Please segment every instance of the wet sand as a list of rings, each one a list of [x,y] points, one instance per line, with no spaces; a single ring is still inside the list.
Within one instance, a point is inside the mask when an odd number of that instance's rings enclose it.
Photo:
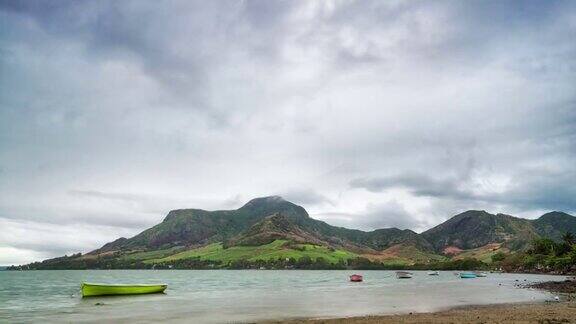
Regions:
[[[529,284],[525,287],[543,290],[555,293],[559,293],[565,297],[573,300],[576,295],[576,280],[566,280],[562,281],[551,281]]]
[[[554,302],[552,303],[526,304],[511,304],[480,306],[473,306],[432,313],[424,313],[378,316],[371,316],[331,319],[321,319],[292,320],[275,323],[292,324],[316,324],[363,323],[369,324],[384,323],[495,323],[576,323],[576,302]]]
[[[560,301],[554,301],[539,303],[507,304],[461,307],[439,312],[427,313],[414,313],[397,315],[369,316],[331,319],[308,319],[283,321],[277,323],[292,324],[319,324],[360,323],[374,324],[379,323],[503,323],[576,323],[576,280],[568,280],[561,282],[545,282],[527,285],[526,288],[534,288],[559,293]]]

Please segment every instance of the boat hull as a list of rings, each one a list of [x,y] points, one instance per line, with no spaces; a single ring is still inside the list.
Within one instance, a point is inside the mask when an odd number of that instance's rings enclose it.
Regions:
[[[396,277],[399,279],[408,279],[412,278],[413,274],[409,272],[396,272]]]
[[[357,275],[355,274],[350,276],[350,281],[353,282],[361,282],[363,281],[363,277],[361,275]]]
[[[466,279],[470,279],[478,277],[475,275],[477,274],[471,273],[461,273],[460,276],[460,278]]]
[[[81,287],[82,296],[85,297],[102,296],[125,295],[151,294],[158,293],[163,293],[168,286],[164,284],[156,285],[113,285],[99,284],[83,283]]]

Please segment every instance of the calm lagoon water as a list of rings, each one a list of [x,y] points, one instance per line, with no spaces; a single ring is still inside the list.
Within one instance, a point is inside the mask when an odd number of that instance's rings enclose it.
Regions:
[[[150,322],[165,321],[199,323],[234,323],[276,319],[311,317],[340,317],[373,314],[386,314],[435,311],[456,306],[483,304],[542,301],[553,297],[545,292],[514,287],[518,283],[565,279],[557,276],[516,274],[489,274],[487,278],[460,279],[451,272],[441,272],[439,276],[429,276],[424,272],[415,272],[414,278],[405,280],[396,279],[393,271],[356,271],[364,275],[365,282],[359,283],[347,282],[352,271],[319,271],[193,270],[101,270],[71,271],[0,271],[0,322]],[[139,296],[82,298],[78,292],[82,281],[104,283],[168,283],[167,294]]]

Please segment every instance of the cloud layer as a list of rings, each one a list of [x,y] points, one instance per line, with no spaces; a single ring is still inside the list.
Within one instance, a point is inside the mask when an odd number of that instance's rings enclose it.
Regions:
[[[235,208],[255,196],[281,194],[307,208],[313,216],[335,224],[367,229],[392,226],[422,230],[466,209],[484,209],[532,218],[547,210],[576,211],[576,16],[576,4],[571,1],[490,1],[476,2],[444,1],[175,1],[4,1],[0,2],[0,224],[14,234],[0,233],[0,264],[17,263],[92,249],[121,235],[130,236],[161,220],[169,209],[192,207]]]

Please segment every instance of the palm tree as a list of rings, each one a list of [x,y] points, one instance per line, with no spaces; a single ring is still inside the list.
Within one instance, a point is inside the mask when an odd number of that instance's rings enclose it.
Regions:
[[[575,244],[576,240],[574,236],[571,232],[566,232],[562,237],[562,239],[566,244],[571,245]]]

